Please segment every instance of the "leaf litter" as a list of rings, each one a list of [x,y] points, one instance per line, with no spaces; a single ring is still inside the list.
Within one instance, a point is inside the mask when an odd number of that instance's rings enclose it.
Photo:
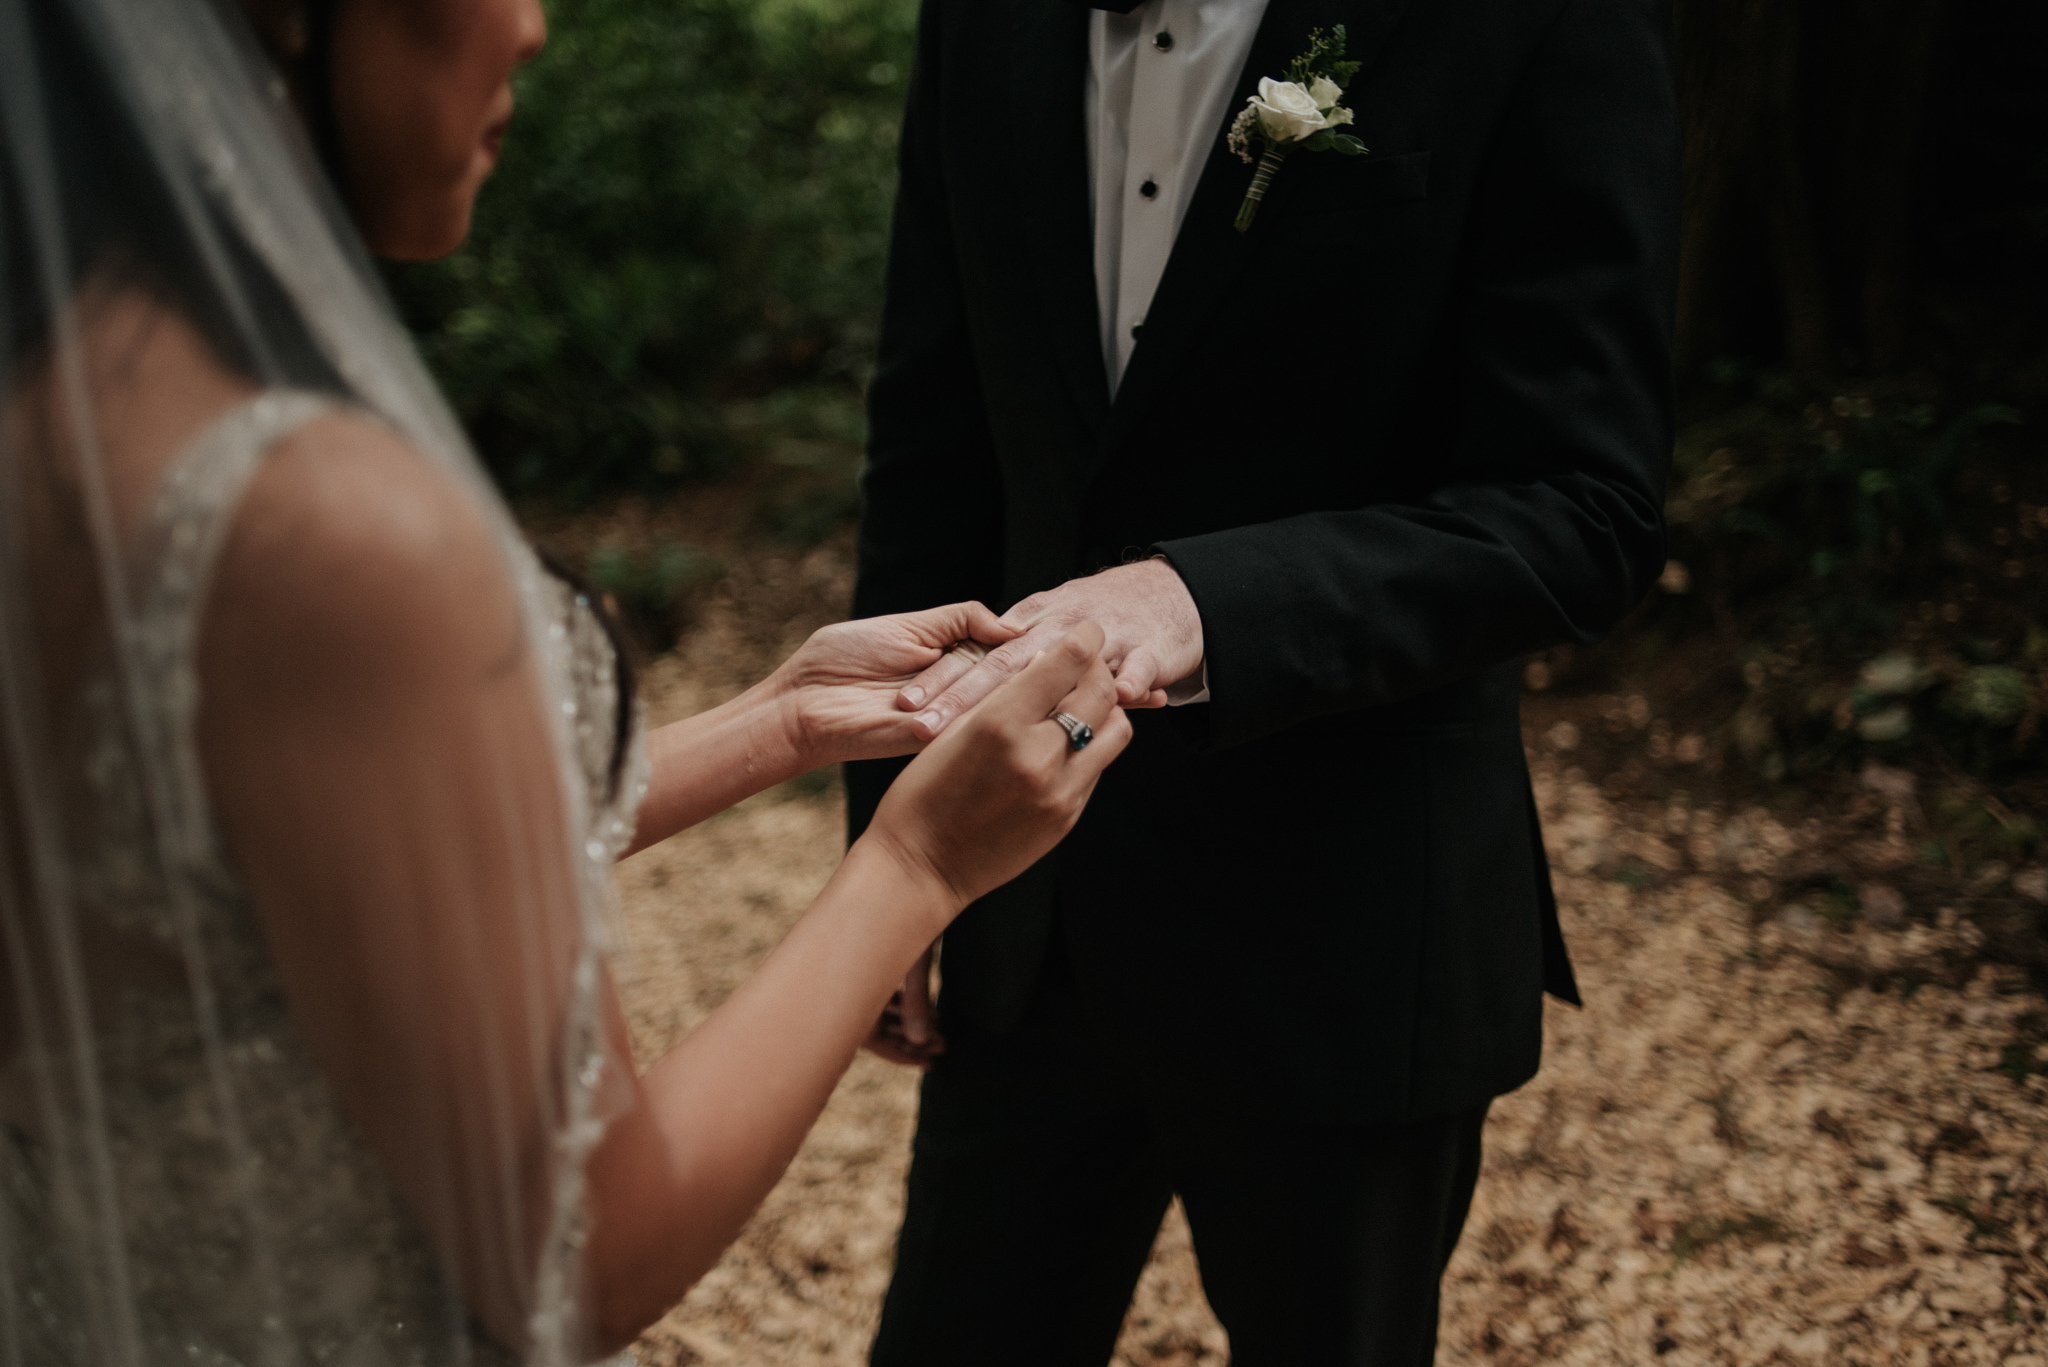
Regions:
[[[1473,1215],[1445,1281],[1440,1361],[1539,1364],[2048,1364],[2048,1008],[2019,969],[1985,960],[1968,898],[1910,916],[1885,893],[1799,878],[1842,833],[1810,822],[1788,827],[1766,810],[1609,795],[1541,735],[1531,749],[1564,921],[1589,1006],[1548,1005],[1545,1065],[1535,1081],[1495,1104]],[[645,1366],[862,1364],[890,1270],[916,1104],[916,1076],[862,1055],[784,1178],[729,1254],[638,1347]],[[843,805],[836,783],[786,784],[620,867],[618,979],[640,1056],[650,1058],[702,1018],[774,944],[827,879],[840,851]],[[738,690],[845,602],[847,550],[843,538],[803,556],[748,560],[718,591],[678,647],[647,670],[650,720],[686,715]],[[1203,1299],[1185,1223],[1176,1207],[1164,1225],[1117,1346],[1116,1367],[1225,1363],[1228,1342]]]

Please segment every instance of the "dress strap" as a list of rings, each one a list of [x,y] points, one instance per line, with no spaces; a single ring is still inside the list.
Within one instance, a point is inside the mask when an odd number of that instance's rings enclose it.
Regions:
[[[240,499],[271,449],[298,428],[341,409],[339,403],[329,397],[302,391],[272,389],[229,409],[173,458],[160,487],[148,534],[151,551],[143,556],[137,604],[145,618],[204,595]]]
[[[340,401],[313,392],[270,389],[227,411],[180,452],[166,470],[132,580],[132,620],[126,624],[128,664],[140,685],[139,741],[153,753],[160,773],[179,789],[173,810],[183,818],[167,842],[171,853],[189,872],[218,868],[218,851],[197,750],[195,729],[199,699],[196,653],[200,622],[214,573],[240,502],[266,457],[282,440],[312,421],[344,410]]]

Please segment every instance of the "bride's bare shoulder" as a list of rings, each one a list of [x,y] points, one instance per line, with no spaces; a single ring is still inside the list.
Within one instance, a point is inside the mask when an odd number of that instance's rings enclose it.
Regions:
[[[485,499],[392,430],[370,417],[336,412],[313,420],[282,439],[266,459],[241,502],[225,546],[207,611],[207,653],[218,666],[262,672],[270,684],[313,689],[417,688],[433,670],[452,669],[468,673],[516,655],[521,623],[502,538]]]

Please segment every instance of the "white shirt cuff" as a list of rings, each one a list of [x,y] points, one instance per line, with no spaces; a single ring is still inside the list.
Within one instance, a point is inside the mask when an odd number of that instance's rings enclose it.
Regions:
[[[1206,668],[1206,655],[1193,673],[1167,688],[1167,706],[1174,707],[1206,702],[1210,700]]]

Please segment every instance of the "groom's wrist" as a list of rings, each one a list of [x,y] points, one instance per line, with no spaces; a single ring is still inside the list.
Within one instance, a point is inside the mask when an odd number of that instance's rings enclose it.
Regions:
[[[1161,681],[1161,686],[1168,696],[1168,706],[1178,706],[1208,699],[1207,644],[1200,610],[1184,577],[1171,557],[1155,547],[1147,559],[1170,573],[1170,593],[1176,609],[1173,636],[1190,649],[1195,662],[1175,678]]]

